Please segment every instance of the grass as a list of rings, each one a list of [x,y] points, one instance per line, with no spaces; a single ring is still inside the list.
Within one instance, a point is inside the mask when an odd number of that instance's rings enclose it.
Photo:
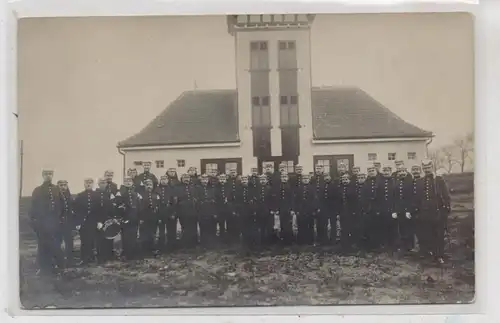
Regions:
[[[124,263],[116,261],[105,265],[71,269],[58,278],[37,278],[35,261],[36,243],[27,223],[26,206],[29,200],[22,201],[20,218],[21,280],[21,302],[26,309],[51,307],[64,308],[138,307],[229,306],[284,305],[387,304],[463,303],[471,302],[474,297],[474,221],[473,192],[453,189],[460,187],[473,187],[465,181],[473,180],[473,175],[458,179],[447,180],[452,191],[452,210],[449,223],[449,237],[446,250],[448,261],[442,266],[411,256],[381,254],[341,255],[333,248],[275,248],[252,254],[244,254],[238,249],[180,252],[154,259]]]

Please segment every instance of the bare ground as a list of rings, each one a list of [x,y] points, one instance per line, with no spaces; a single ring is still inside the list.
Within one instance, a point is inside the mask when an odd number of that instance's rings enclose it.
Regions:
[[[340,255],[334,248],[303,247],[299,248],[275,248],[248,255],[237,249],[183,252],[162,256],[158,258],[126,263],[116,261],[103,266],[70,269],[57,278],[44,278],[36,276],[35,254],[36,244],[27,224],[25,213],[21,211],[21,282],[21,301],[25,309],[54,307],[61,308],[150,307],[217,306],[375,304],[469,303],[474,299],[473,221],[474,215],[472,194],[455,194],[453,198],[453,211],[450,218],[449,237],[446,250],[449,260],[442,266],[414,256],[379,254]]]

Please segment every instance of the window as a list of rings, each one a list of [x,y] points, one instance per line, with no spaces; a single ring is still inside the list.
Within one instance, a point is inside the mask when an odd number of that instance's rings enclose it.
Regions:
[[[216,172],[218,172],[218,165],[215,163],[207,163],[205,166],[205,174],[210,174],[215,171]]]
[[[371,161],[376,161],[377,159],[377,154],[375,153],[368,153],[368,160]]]
[[[297,126],[299,125],[299,112],[297,102],[298,104],[298,98],[295,94],[294,96],[280,96],[280,126],[288,126],[290,125]]]
[[[388,160],[391,161],[395,160],[396,158],[396,153],[388,153]]]
[[[177,167],[185,167],[185,160],[181,159],[179,160],[177,160]]]
[[[262,97],[252,97],[252,126],[256,127],[263,126],[271,126],[270,100],[269,96]]]
[[[297,67],[296,52],[296,45],[295,41],[280,41],[279,44],[279,68],[282,69],[296,69]]]
[[[226,163],[225,164],[225,173],[228,174],[229,174],[232,169],[237,169],[238,164],[235,162],[228,162]]]
[[[416,152],[408,152],[407,155],[408,160],[415,160],[416,158]]]
[[[155,160],[156,168],[164,168],[164,161],[162,160],[157,160],[156,162]]]
[[[346,158],[341,158],[337,159],[337,170],[341,164],[344,164],[346,168],[347,171],[351,170],[350,169],[350,160]]]
[[[255,42],[250,42],[250,55],[251,59],[250,64],[250,70],[268,70],[269,68],[268,49],[267,42],[263,41],[259,41]]]
[[[142,166],[143,162],[141,161],[134,161],[134,165],[137,166]]]
[[[323,167],[323,172],[326,173],[330,173],[330,166],[331,168],[330,160],[326,159],[320,160],[322,159],[318,160],[317,161],[317,165],[319,165]]]
[[[274,170],[274,162],[272,161],[263,161],[262,164],[262,170],[263,174],[266,170],[266,169],[270,168]]]

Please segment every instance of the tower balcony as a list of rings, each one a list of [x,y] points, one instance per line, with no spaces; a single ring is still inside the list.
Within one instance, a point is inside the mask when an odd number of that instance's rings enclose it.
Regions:
[[[260,30],[299,29],[309,29],[315,17],[313,14],[263,14],[261,15],[232,15],[227,17],[228,31],[231,35],[240,30]]]

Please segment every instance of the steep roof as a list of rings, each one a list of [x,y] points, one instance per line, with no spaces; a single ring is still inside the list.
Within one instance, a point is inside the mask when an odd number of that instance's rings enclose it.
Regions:
[[[237,104],[237,90],[194,90],[183,93],[141,131],[118,144],[122,148],[129,147],[186,144],[221,143],[234,142],[239,142]],[[315,140],[334,139],[390,138],[411,137],[431,137],[432,133],[421,129],[403,120],[359,88],[351,87],[329,87],[325,88],[312,88],[313,135]]]

